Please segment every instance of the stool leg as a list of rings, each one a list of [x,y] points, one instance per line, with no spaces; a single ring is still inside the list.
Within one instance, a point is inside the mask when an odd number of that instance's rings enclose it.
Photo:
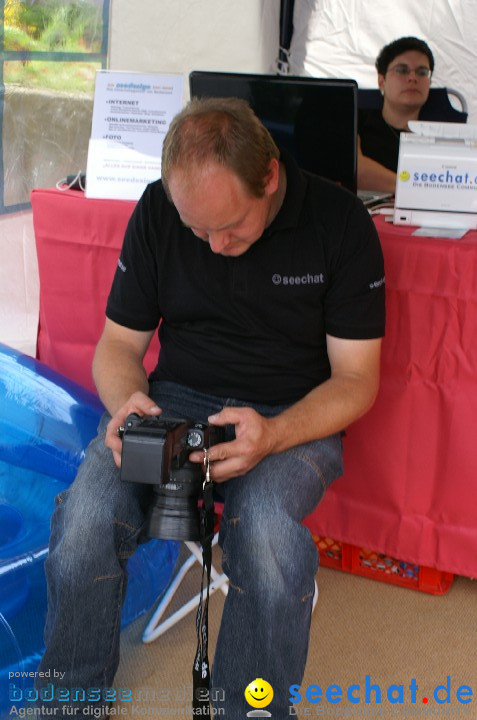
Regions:
[[[197,562],[202,566],[202,550],[198,544],[188,541],[184,544],[186,544],[191,553],[190,557],[184,562],[155,611],[144,631],[142,639],[144,643],[150,643],[165,632],[177,622],[184,617],[198,605],[201,593],[200,592],[176,611],[167,619],[161,623],[158,623],[166,610],[184,577],[191,567]],[[227,581],[228,579],[225,574],[220,574],[212,565],[211,570],[211,582],[209,588],[209,595],[220,588],[226,596],[228,589]],[[216,533],[213,539],[212,546],[216,545],[218,541],[218,533]],[[202,597],[206,596],[207,588],[203,590]]]
[[[314,584],[314,592],[312,604],[312,614],[314,611],[317,603],[318,597],[318,587],[315,579]]]

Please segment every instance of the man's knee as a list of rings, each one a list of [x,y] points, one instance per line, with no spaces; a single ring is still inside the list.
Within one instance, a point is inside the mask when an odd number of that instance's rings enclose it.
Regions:
[[[272,593],[278,602],[281,595],[302,597],[312,586],[312,580],[317,570],[317,551],[308,530],[284,512],[276,513],[273,506],[258,508],[252,503],[244,505],[241,511],[223,517],[223,563],[229,574],[231,584],[240,591],[258,593],[259,595]]]
[[[77,567],[86,570],[112,562],[115,555],[120,561],[127,560],[137,546],[137,539],[143,528],[147,503],[144,496],[148,491],[140,486],[136,487],[120,481],[117,468],[107,465],[103,468],[96,466],[94,475],[82,468],[73,484],[56,498],[56,507],[52,517],[48,566],[61,574],[75,574]]]

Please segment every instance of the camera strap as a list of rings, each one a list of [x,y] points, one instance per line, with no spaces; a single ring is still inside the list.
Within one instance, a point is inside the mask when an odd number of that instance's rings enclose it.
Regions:
[[[210,670],[208,658],[208,615],[209,593],[212,557],[212,542],[214,534],[214,513],[213,484],[210,478],[210,463],[207,450],[205,450],[204,459],[205,477],[203,485],[203,501],[200,510],[200,540],[202,548],[203,563],[199,603],[196,618],[196,629],[198,644],[193,669],[193,715],[199,715],[203,718],[210,718]],[[203,603],[204,577],[205,572],[207,576],[207,581],[205,603]]]

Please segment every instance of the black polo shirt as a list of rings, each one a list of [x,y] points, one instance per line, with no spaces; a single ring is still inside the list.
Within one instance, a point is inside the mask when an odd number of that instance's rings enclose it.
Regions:
[[[375,227],[363,205],[351,193],[324,179],[302,172],[288,155],[282,155],[287,171],[287,191],[281,210],[259,240],[238,258],[215,255],[207,244],[182,225],[177,212],[167,199],[160,181],[148,185],[129,222],[106,310],[107,317],[123,326],[144,331],[159,327],[160,351],[158,364],[150,379],[171,380],[210,394],[272,404],[293,403],[331,375],[326,349],[326,333],[340,338],[361,339],[375,338],[384,335],[384,280],[383,259]]]
[[[385,122],[380,109],[363,109],[358,112],[358,133],[360,137],[362,154],[376,161],[393,172],[397,171],[401,130],[393,127]]]

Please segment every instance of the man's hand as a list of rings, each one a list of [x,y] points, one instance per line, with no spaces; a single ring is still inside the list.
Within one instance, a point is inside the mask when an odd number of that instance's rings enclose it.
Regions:
[[[129,399],[114,415],[108,425],[106,434],[105,443],[112,451],[115,463],[119,468],[121,464],[121,454],[122,442],[117,433],[118,428],[124,426],[127,416],[133,412],[141,416],[148,415],[160,415],[162,411],[151,399],[148,395],[142,392],[135,392]]]
[[[216,482],[223,482],[233,477],[240,476],[251,470],[255,466],[266,456],[273,452],[275,443],[275,436],[273,420],[265,418],[251,408],[235,407],[227,407],[217,414],[208,418],[209,423],[219,426],[234,425],[236,438],[232,441],[218,444],[211,447],[208,454],[211,462],[211,479]],[[199,462],[203,459],[203,452],[196,451],[190,454],[190,461]]]
[[[300,400],[271,418],[265,418],[251,408],[227,407],[217,414],[208,418],[211,424],[220,425],[234,424],[236,440],[229,442],[210,447],[209,456],[212,462],[211,477],[218,483],[248,472],[266,456],[284,451],[295,446],[322,438],[341,431],[368,411],[375,399],[378,389],[381,339],[359,340],[342,339],[327,335],[327,347],[332,373],[330,378],[312,390]],[[204,453],[194,452],[189,458],[194,461],[200,461]]]

